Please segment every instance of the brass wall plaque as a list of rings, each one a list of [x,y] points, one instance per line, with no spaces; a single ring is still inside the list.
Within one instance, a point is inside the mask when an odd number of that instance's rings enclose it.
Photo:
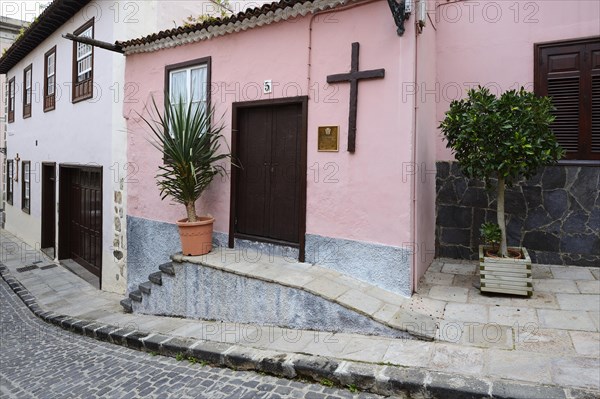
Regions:
[[[339,126],[320,126],[318,129],[318,151],[335,152],[339,151]]]

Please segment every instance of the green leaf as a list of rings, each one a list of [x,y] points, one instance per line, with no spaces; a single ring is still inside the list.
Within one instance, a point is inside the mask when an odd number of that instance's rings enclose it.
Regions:
[[[170,196],[176,202],[186,205],[195,203],[211,182],[216,175],[223,175],[227,173],[225,166],[219,163],[229,161],[231,157],[228,146],[226,151],[221,151],[221,144],[226,143],[222,133],[225,127],[222,121],[214,124],[214,108],[195,107],[192,103],[186,105],[180,100],[178,104],[172,104],[169,96],[165,94],[165,107],[162,113],[153,97],[151,106],[146,106],[149,117],[139,115],[150,129],[152,135],[149,140],[152,145],[163,154],[164,164],[159,165],[156,177],[162,200]]]

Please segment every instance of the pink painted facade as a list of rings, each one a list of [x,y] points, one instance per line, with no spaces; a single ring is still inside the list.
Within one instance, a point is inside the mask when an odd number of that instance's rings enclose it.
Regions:
[[[410,232],[404,227],[410,223],[410,210],[403,205],[410,199],[410,184],[401,180],[402,161],[410,158],[411,146],[403,144],[402,126],[410,129],[412,117],[411,104],[402,104],[396,93],[401,81],[412,80],[413,66],[400,61],[404,56],[412,54],[412,42],[399,40],[386,4],[381,2],[347,11],[321,16],[302,18],[198,43],[152,53],[132,55],[128,59],[125,81],[139,83],[140,93],[153,93],[157,99],[162,99],[165,66],[205,56],[212,56],[212,100],[219,114],[223,113],[230,134],[232,102],[309,95],[308,128],[307,233],[395,245],[400,245],[410,239]],[[140,164],[139,179],[143,183],[129,186],[129,215],[169,222],[185,216],[185,209],[161,201],[153,178],[161,156],[147,141],[148,133],[136,123],[135,112],[143,112],[143,102],[126,107],[125,112],[129,117],[129,160]],[[354,40],[361,43],[361,69],[386,68],[386,79],[360,83],[357,149],[355,154],[346,153],[349,84],[330,86],[326,84],[326,75],[349,71],[351,44]],[[229,223],[229,180],[215,181],[201,201],[200,209],[216,217],[216,231],[227,232]],[[340,125],[340,153],[320,153],[316,151],[317,143],[316,131],[319,125]],[[262,95],[262,82],[268,79],[275,83],[273,95]],[[312,52],[308,52],[309,28],[312,19]],[[373,161],[374,157],[388,159],[385,167]],[[369,19],[386,21],[381,24],[364,24]],[[339,31],[352,32],[347,35],[338,35]],[[313,65],[309,69],[309,56]]]
[[[409,252],[408,269],[389,269],[388,273],[404,273],[402,279],[407,284],[399,290],[409,295],[431,262],[435,253],[436,200],[436,161],[453,159],[442,140],[437,127],[452,99],[460,98],[468,88],[478,84],[491,86],[501,91],[522,86],[533,88],[533,44],[541,42],[600,35],[600,3],[585,0],[575,2],[450,2],[428,1],[423,32],[416,32],[416,11],[405,24],[406,32],[399,38],[387,3],[383,1],[353,3],[330,12],[296,18],[171,48],[132,54],[127,56],[126,81],[138,84],[142,102],[125,104],[125,114],[128,119],[128,160],[138,165],[137,184],[129,184],[128,211],[131,217],[170,223],[185,216],[184,207],[160,200],[154,177],[162,155],[147,143],[148,134],[137,116],[151,96],[162,102],[165,66],[208,56],[212,58],[211,94],[213,103],[227,124],[226,137],[231,141],[232,103],[308,95],[306,234],[405,249]],[[351,42],[360,42],[360,70],[385,68],[385,79],[359,83],[357,144],[355,154],[346,152],[349,84],[326,84],[327,75],[350,71]],[[217,179],[200,201],[199,209],[216,217],[215,231],[227,234],[229,229],[230,179]],[[317,128],[325,125],[340,125],[340,152],[317,152]],[[262,95],[262,82],[271,79],[275,86],[273,94]]]
[[[437,32],[438,96],[437,119],[442,120],[451,100],[461,98],[468,88],[480,84],[488,87],[498,93],[523,86],[529,90],[533,90],[534,56],[534,44],[561,40],[574,39],[600,35],[600,2],[591,0],[565,2],[555,1],[525,2],[494,2],[486,7],[485,2],[469,1],[446,4],[437,4],[435,15]],[[440,137],[437,142],[436,159],[441,160],[449,160],[453,157]]]
[[[414,80],[414,62],[405,62],[415,56],[414,29],[409,23],[404,37],[399,37],[387,3],[379,1],[356,5],[348,9],[302,17],[212,39],[160,51],[128,55],[125,81],[137,84],[144,101],[126,105],[125,114],[128,118],[128,159],[140,166],[136,178],[141,183],[128,185],[128,214],[133,217],[171,223],[185,216],[185,210],[182,206],[161,200],[154,179],[161,156],[147,141],[148,133],[140,123],[136,113],[144,113],[144,104],[151,93],[159,102],[163,98],[165,66],[204,57],[211,56],[211,100],[218,113],[225,116],[227,141],[231,140],[232,102],[238,102],[308,95],[306,234],[409,249],[414,238],[410,227],[413,221],[411,202],[413,184],[411,175],[403,176],[414,152],[410,140],[414,123],[414,108],[412,100],[404,102],[398,94],[401,83]],[[355,154],[347,152],[349,84],[327,85],[326,76],[350,71],[351,47],[352,42],[360,42],[360,70],[385,68],[385,79],[359,82],[357,140]],[[215,216],[215,232],[228,233],[230,208],[230,179],[216,179],[200,201],[199,211]],[[318,126],[340,125],[340,152],[317,152],[317,134]],[[262,94],[263,80],[272,80],[274,87],[273,94]],[[409,285],[403,288],[405,293],[410,293],[410,270],[400,271]],[[382,21],[375,24],[366,21]]]

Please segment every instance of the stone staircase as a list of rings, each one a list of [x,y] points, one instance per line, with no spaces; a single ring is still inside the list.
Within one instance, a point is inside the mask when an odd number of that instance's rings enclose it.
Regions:
[[[153,287],[158,287],[162,286],[163,273],[170,276],[175,276],[175,270],[172,263],[168,262],[159,266],[159,271],[151,274],[148,276],[149,280],[143,283],[139,284],[138,289],[129,293],[128,297],[121,300],[120,303],[126,313],[133,313],[133,301],[138,302],[142,302],[144,294],[150,295]]]
[[[216,251],[202,257],[172,256],[173,261],[159,266],[159,271],[148,275],[148,281],[142,283],[120,303],[127,312],[251,324],[270,325],[287,328],[386,336],[398,338],[433,340],[439,323],[437,318],[414,309],[409,299],[324,267],[294,262],[272,256],[268,262],[251,262],[225,260]]]

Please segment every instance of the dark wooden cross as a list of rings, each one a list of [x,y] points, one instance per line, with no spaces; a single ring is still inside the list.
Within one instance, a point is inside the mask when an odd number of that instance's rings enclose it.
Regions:
[[[353,153],[355,151],[356,137],[357,110],[358,88],[358,81],[364,79],[369,79],[384,78],[385,74],[385,69],[380,69],[363,71],[359,71],[359,43],[356,42],[352,44],[351,69],[349,73],[336,74],[327,76],[327,84],[346,82],[349,82],[351,86],[350,93],[349,120],[348,143],[348,151]]]

